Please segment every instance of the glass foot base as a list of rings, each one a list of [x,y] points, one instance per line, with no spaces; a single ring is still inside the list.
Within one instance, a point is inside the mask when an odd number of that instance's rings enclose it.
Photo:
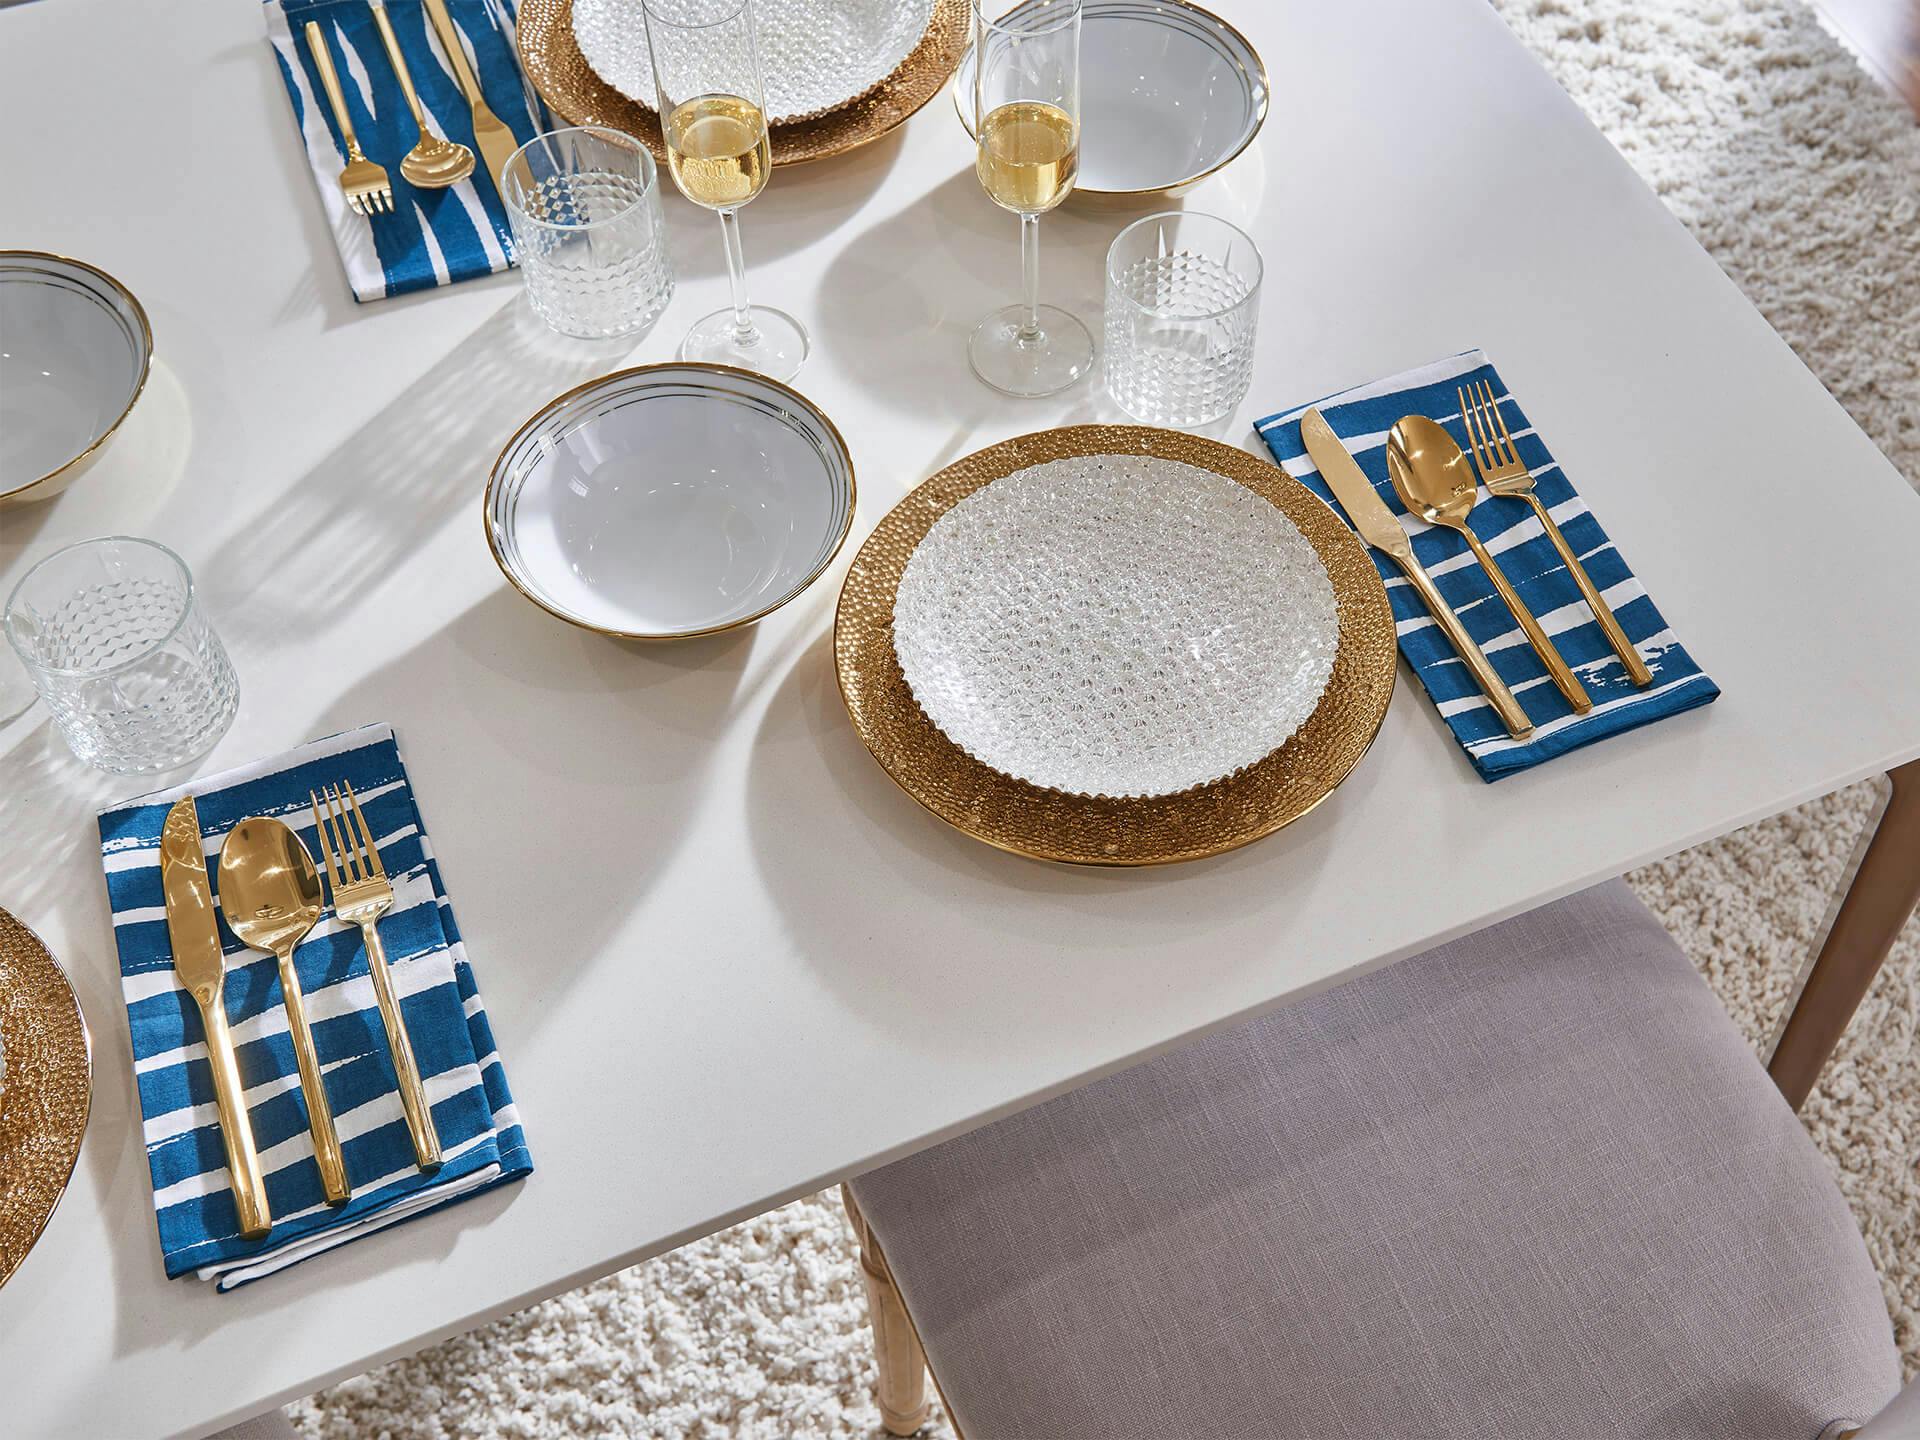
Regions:
[[[1038,308],[1040,334],[1028,338],[1021,335],[1028,316],[1024,305],[1013,305],[990,314],[973,330],[969,345],[969,360],[976,375],[990,387],[1016,397],[1046,396],[1070,387],[1088,374],[1093,360],[1093,343],[1087,328],[1071,314],[1052,305]]]
[[[783,382],[796,375],[810,349],[806,328],[795,318],[779,310],[756,305],[748,308],[756,333],[746,344],[740,339],[732,308],[714,312],[696,322],[682,343],[680,354],[682,361],[728,365],[752,371]]]

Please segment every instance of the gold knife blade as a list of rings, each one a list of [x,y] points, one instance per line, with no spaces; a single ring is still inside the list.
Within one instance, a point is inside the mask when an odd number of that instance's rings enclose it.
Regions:
[[[470,103],[475,140],[496,191],[505,203],[503,178],[506,163],[520,146],[511,130],[487,106],[482,89],[470,63],[459,33],[443,0],[426,0],[426,8],[442,47],[446,51],[459,86]]]
[[[1363,539],[1370,545],[1385,552],[1404,565],[1413,558],[1409,536],[1317,409],[1309,409],[1301,421],[1302,440],[1312,460]]]
[[[199,1007],[206,1036],[220,1122],[242,1236],[253,1239],[268,1234],[272,1221],[263,1174],[255,1145],[224,1006],[224,964],[195,802],[190,795],[173,804],[164,822],[161,839],[161,871],[166,919],[175,971]]]
[[[1310,408],[1301,420],[1302,439],[1309,455],[1363,540],[1394,558],[1492,703],[1503,724],[1517,740],[1530,737],[1533,727],[1518,701],[1443,597],[1413,553],[1410,537],[1318,410]]]

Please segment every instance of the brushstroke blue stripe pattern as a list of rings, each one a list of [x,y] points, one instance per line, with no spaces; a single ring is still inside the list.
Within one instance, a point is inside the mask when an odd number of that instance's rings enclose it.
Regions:
[[[1581,746],[1711,702],[1721,693],[1676,637],[1600,523],[1581,498],[1483,352],[1474,350],[1270,416],[1255,424],[1277,461],[1344,516],[1304,448],[1299,422],[1307,409],[1317,407],[1410,535],[1415,554],[1518,699],[1536,728],[1528,741],[1514,740],[1396,565],[1379,552],[1370,552],[1388,587],[1402,653],[1483,780],[1494,781]],[[1484,380],[1490,385],[1521,457],[1535,477],[1536,492],[1654,676],[1650,687],[1635,688],[1536,516],[1523,500],[1482,495],[1470,522],[1593,698],[1593,709],[1585,717],[1574,714],[1462,537],[1451,529],[1428,526],[1408,513],[1393,490],[1386,464],[1386,433],[1403,416],[1420,413],[1440,422],[1464,448],[1468,446],[1456,388]]]
[[[480,161],[472,177],[446,189],[418,189],[405,182],[398,165],[418,134],[368,5],[362,0],[265,0],[267,32],[355,298],[365,302],[505,270],[511,262],[510,226],[503,202]],[[522,143],[555,125],[550,114],[522,78],[514,44],[515,11],[510,0],[448,0],[448,10],[461,34],[487,104]],[[432,130],[475,150],[471,111],[420,0],[388,0],[387,11]],[[308,47],[305,24],[317,21],[330,44],[356,135],[367,158],[385,167],[394,192],[394,212],[370,219],[348,209],[337,182],[348,154]]]
[[[127,802],[99,814],[102,856],[116,939],[161,1248],[170,1278],[194,1272],[228,1290],[360,1236],[529,1173],[533,1165],[481,1000],[391,728],[371,726],[309,744],[287,755]],[[344,781],[352,785],[378,844],[396,899],[379,927],[447,1162],[431,1177],[416,1166],[360,934],[328,914],[294,953],[354,1195],[346,1206],[332,1210],[324,1202],[274,960],[241,946],[221,918],[217,923],[227,963],[225,1005],[275,1224],[263,1240],[241,1240],[200,1014],[174,975],[159,864],[159,838],[167,809],[184,793],[194,794],[216,899],[219,843],[241,818],[276,816],[295,829],[319,864],[323,851],[313,823],[307,792]]]

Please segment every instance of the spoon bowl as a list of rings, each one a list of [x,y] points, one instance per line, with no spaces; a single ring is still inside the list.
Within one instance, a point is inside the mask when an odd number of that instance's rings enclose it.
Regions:
[[[1400,419],[1390,430],[1387,442],[1387,459],[1394,488],[1407,508],[1429,524],[1438,524],[1465,531],[1467,519],[1477,499],[1477,480],[1468,458],[1444,428],[1425,416],[1411,415]]]
[[[1425,416],[1409,415],[1396,422],[1388,434],[1387,453],[1389,472],[1395,490],[1408,509],[1429,524],[1451,527],[1464,537],[1499,595],[1514,615],[1554,683],[1575,714],[1586,714],[1593,708],[1590,696],[1467,520],[1478,499],[1478,479],[1470,461],[1443,426]]]
[[[302,841],[289,827],[277,820],[257,817],[243,820],[225,837],[219,861],[220,906],[231,931],[248,946],[280,956],[290,954],[323,914],[323,893],[317,868]]]
[[[433,135],[423,127],[418,142],[402,160],[399,167],[404,178],[417,188],[431,189],[448,187],[468,177],[474,171],[476,160],[473,151],[463,144],[442,139]]]

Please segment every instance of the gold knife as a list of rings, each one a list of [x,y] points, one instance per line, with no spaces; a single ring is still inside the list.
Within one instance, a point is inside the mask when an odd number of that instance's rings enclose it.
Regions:
[[[1311,458],[1363,540],[1390,556],[1406,575],[1437,622],[1489,698],[1503,723],[1517,740],[1529,738],[1533,728],[1518,700],[1445,600],[1413,552],[1410,537],[1317,409],[1309,409],[1301,421],[1302,439]]]
[[[425,0],[425,6],[443,48],[447,53],[458,84],[470,103],[475,141],[497,192],[505,203],[504,172],[507,162],[519,147],[510,129],[487,107],[482,89],[469,61],[462,39],[443,0]]]
[[[164,822],[161,840],[161,867],[166,919],[176,973],[199,1007],[211,1063],[220,1123],[243,1238],[266,1236],[273,1222],[224,1008],[224,964],[194,799],[188,796],[173,804]]]

